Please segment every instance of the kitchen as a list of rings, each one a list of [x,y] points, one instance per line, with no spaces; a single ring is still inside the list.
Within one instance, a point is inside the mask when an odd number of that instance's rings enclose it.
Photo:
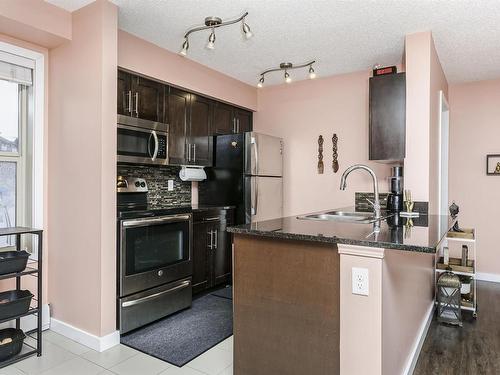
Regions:
[[[437,324],[433,304],[438,298],[435,264],[449,246],[450,259],[461,258],[447,237],[449,207],[454,201],[460,206],[459,223],[465,228],[476,228],[481,240],[477,274],[473,283],[479,301],[496,301],[497,264],[493,224],[478,214],[495,215],[497,114],[495,108],[498,89],[494,42],[497,30],[487,16],[498,11],[496,4],[423,4],[419,5],[318,2],[308,9],[296,1],[283,6],[266,2],[164,4],[98,0],[71,4],[62,0],[29,0],[30,7],[10,0],[0,7],[2,53],[32,57],[33,80],[22,84],[34,88],[37,115],[23,134],[35,128],[33,170],[33,218],[12,213],[31,208],[29,204],[6,209],[11,222],[44,230],[39,327],[45,332],[35,356],[6,368],[24,373],[64,372],[82,365],[83,373],[219,374],[224,373],[349,373],[370,372],[389,373],[435,373],[447,365],[453,367],[458,345],[452,338],[461,331],[467,346],[493,320],[493,307],[483,303],[477,316],[464,312],[462,331]],[[466,358],[466,373],[481,373],[481,363],[496,369],[495,343]],[[369,295],[351,292],[351,271],[369,269]],[[404,217],[406,201],[420,217]],[[477,142],[470,144],[471,124],[477,124]],[[362,315],[374,306],[383,306],[381,314]],[[360,332],[374,333],[356,347]],[[304,25],[293,21],[296,14],[304,14]],[[364,23],[372,37],[354,27]],[[395,148],[398,155],[375,155]],[[363,352],[364,361],[355,360],[356,350]],[[394,301],[403,301],[406,309],[398,310]],[[471,64],[472,56],[481,56],[481,63]],[[463,20],[454,32],[449,26]],[[350,166],[363,165],[344,175]]]

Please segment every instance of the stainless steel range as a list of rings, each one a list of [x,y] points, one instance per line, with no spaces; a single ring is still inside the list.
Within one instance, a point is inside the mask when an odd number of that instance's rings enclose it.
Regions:
[[[190,207],[173,209],[157,210],[147,209],[147,184],[144,179],[119,177],[117,184],[118,202],[118,308],[120,333],[125,333],[170,314],[190,306],[192,301],[191,281],[192,269],[192,217]]]

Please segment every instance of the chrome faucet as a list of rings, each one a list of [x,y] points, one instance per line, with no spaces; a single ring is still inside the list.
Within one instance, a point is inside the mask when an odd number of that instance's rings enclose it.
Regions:
[[[374,202],[367,199],[368,202],[371,203],[374,209],[375,219],[381,219],[381,209],[379,197],[378,187],[378,183],[376,175],[374,171],[369,167],[365,165],[360,164],[356,164],[346,169],[343,174],[341,178],[340,189],[345,190],[347,185],[346,181],[347,177],[353,170],[360,169],[367,171],[372,176],[374,187]]]

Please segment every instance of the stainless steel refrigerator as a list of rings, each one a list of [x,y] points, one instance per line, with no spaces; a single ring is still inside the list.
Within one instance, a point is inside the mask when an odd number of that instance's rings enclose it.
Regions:
[[[241,134],[214,136],[214,167],[206,168],[207,180],[199,183],[199,203],[203,205],[236,205],[236,224],[248,223],[282,217],[283,211],[283,139],[255,132],[248,132]]]

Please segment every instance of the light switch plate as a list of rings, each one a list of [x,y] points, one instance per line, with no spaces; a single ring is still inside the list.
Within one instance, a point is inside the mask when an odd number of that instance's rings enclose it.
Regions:
[[[174,180],[170,179],[171,180],[168,180],[167,186],[167,190],[169,191],[173,191],[174,189]]]
[[[369,294],[369,273],[368,269],[364,268],[352,267],[352,293],[354,294],[368,296]]]

